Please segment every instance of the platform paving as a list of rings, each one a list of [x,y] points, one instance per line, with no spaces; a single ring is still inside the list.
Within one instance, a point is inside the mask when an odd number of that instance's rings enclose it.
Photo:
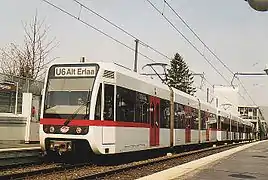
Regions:
[[[26,143],[22,141],[0,141],[0,150],[3,149],[17,148],[21,148],[36,147],[40,147],[40,146],[39,142],[30,143]]]
[[[258,144],[236,153],[232,155],[217,161],[205,167],[198,170],[199,171],[194,171],[185,176],[173,179],[176,180],[182,179],[185,180],[245,180],[255,180],[253,179],[260,180],[268,180],[268,140],[261,142]]]

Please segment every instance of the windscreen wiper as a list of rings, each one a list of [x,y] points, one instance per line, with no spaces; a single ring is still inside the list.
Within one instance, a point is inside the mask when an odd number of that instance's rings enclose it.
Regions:
[[[87,102],[83,104],[76,109],[73,114],[72,114],[68,117],[67,118],[65,122],[64,123],[65,126],[67,126],[77,115],[84,106],[86,106],[86,109],[90,101],[87,101]]]

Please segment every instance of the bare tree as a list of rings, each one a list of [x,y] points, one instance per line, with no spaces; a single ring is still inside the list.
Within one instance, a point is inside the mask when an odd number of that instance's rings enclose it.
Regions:
[[[8,47],[0,49],[0,57],[1,69],[4,74],[16,76],[33,79],[40,79],[44,73],[47,66],[50,62],[57,58],[51,58],[50,55],[52,51],[58,44],[55,39],[55,37],[51,39],[48,38],[49,27],[44,24],[44,20],[40,21],[36,13],[33,19],[30,23],[23,23],[24,33],[25,33],[24,38],[24,42],[22,46],[19,46],[13,43],[11,43]]]

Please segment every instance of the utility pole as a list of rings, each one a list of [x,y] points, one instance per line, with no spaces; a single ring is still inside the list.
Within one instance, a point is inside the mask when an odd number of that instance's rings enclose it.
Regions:
[[[231,121],[232,115],[230,119],[230,124],[229,129],[230,127],[229,133],[230,131],[230,140],[233,140],[232,129],[232,119]],[[227,131],[227,133],[228,133],[228,132]]]
[[[139,41],[137,38],[135,41],[135,54],[134,67],[134,72],[137,72],[137,67],[138,53],[138,45]]]
[[[170,147],[173,147],[174,143],[173,141],[174,139],[174,117],[175,113],[174,108],[174,92],[171,86],[169,85],[168,84],[170,91]]]
[[[15,106],[15,113],[17,116],[18,110],[18,101],[19,87],[19,83],[17,82],[15,82],[16,88],[16,93]]]
[[[207,101],[209,104],[209,88],[207,88]]]
[[[199,137],[199,143],[201,143],[201,139],[202,141],[201,136],[201,103],[199,99],[200,98],[197,98],[198,102],[198,119],[199,125],[198,123]]]

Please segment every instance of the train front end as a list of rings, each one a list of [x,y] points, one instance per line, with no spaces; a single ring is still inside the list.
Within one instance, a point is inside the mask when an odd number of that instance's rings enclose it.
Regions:
[[[78,63],[80,64],[55,64],[50,67],[47,74],[44,89],[42,103],[42,108],[40,126],[40,142],[42,150],[47,153],[57,153],[62,154],[68,152],[73,152],[77,153],[81,151],[88,151],[92,149],[89,140],[92,133],[89,128],[90,119],[94,118],[95,110],[95,106],[97,97],[93,94],[98,94],[98,76],[99,64]]]

